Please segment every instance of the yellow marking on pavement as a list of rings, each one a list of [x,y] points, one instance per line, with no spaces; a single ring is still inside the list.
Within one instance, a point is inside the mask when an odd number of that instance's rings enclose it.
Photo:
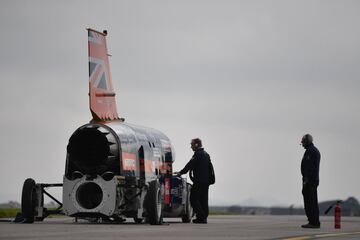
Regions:
[[[286,238],[282,238],[282,240],[305,240],[314,239],[312,237],[308,236],[302,236],[300,237],[294,237]]]
[[[360,235],[360,232],[345,232],[343,233],[328,233],[312,235],[304,236],[292,237],[286,238],[282,238],[282,240],[306,240],[317,239],[329,237],[337,237],[353,235]]]
[[[342,236],[351,235],[356,235],[360,234],[360,232],[350,232],[346,233],[346,232],[344,233],[333,233],[323,234],[315,235],[316,238],[332,237]]]

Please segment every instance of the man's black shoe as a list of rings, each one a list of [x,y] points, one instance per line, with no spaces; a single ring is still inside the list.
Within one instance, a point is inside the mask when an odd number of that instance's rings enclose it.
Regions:
[[[313,224],[307,223],[309,224],[301,225],[302,228],[306,228],[319,229],[320,228],[320,224],[315,224],[317,225]]]
[[[193,219],[193,221],[191,222],[198,224],[207,224],[207,220],[201,219]]]

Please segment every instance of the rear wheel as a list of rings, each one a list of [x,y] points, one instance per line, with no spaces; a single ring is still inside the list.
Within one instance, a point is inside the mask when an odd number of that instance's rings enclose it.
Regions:
[[[158,181],[152,181],[151,183],[150,181],[149,189],[147,195],[147,207],[148,217],[150,224],[154,225],[158,225],[162,223],[162,199],[160,185]]]
[[[22,194],[21,209],[22,207],[22,214],[25,219],[26,224],[27,223],[32,223],[34,222],[35,214],[35,209],[38,203],[38,201],[36,191],[36,187],[35,189],[36,184],[34,180],[30,178],[29,178],[27,179],[26,179],[23,185]]]
[[[191,185],[187,183],[187,192],[186,196],[187,196],[186,200],[185,209],[185,213],[182,217],[182,222],[185,223],[190,223],[193,215],[193,209],[190,202],[191,186]]]

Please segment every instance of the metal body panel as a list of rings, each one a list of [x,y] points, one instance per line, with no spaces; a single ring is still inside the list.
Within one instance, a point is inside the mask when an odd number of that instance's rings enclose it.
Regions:
[[[166,135],[155,129],[138,126],[120,121],[111,121],[113,122],[95,123],[85,124],[76,130],[70,139],[68,149],[65,174],[70,178],[72,171],[79,171],[83,174],[88,174],[80,169],[72,166],[72,162],[75,154],[71,152],[72,146],[72,138],[76,138],[82,131],[86,131],[88,129],[94,129],[106,135],[106,139],[110,145],[108,160],[106,160],[107,164],[111,164],[110,157],[114,163],[109,169],[113,168],[115,163],[118,169],[115,172],[116,175],[140,177],[140,170],[139,151],[141,147],[143,151],[145,178],[146,183],[158,178],[161,174],[172,174],[172,163],[174,160],[174,151],[170,141]],[[102,174],[100,171],[98,174]]]
[[[121,156],[135,157],[127,161],[122,159],[123,172],[124,176],[133,176],[140,177],[139,150],[142,146],[144,152],[145,168],[145,181],[149,182],[157,178],[162,174],[172,174],[172,163],[174,160],[174,150],[168,137],[161,132],[155,129],[134,125],[119,121],[114,121],[104,124],[116,132],[120,142],[122,151]],[[132,169],[124,164],[131,164],[131,160],[134,162],[134,170],[127,170],[125,169]],[[170,155],[172,157],[165,157]]]
[[[74,180],[70,180],[64,175],[63,182],[63,210],[65,215],[72,216],[76,214],[83,213],[92,213],[99,214],[107,216],[111,216],[115,213],[116,209],[117,191],[117,181],[115,177],[111,181],[106,181],[98,175],[95,179],[89,180],[86,179],[86,176]],[[101,188],[102,192],[102,199],[99,205],[94,208],[89,209],[82,206],[79,202],[78,196],[79,188],[85,184],[89,183],[95,183]],[[91,196],[88,197],[91,198]]]

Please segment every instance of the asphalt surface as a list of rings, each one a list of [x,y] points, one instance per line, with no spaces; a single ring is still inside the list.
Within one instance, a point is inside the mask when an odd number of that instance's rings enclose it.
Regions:
[[[342,217],[342,228],[339,230],[333,228],[333,217],[321,217],[322,225],[320,229],[303,229],[299,226],[305,223],[305,216],[210,216],[207,224],[185,224],[181,223],[180,219],[165,219],[168,224],[157,226],[153,226],[146,224],[134,224],[132,220],[128,218],[127,222],[120,224],[96,223],[89,223],[85,221],[74,222],[73,218],[54,218],[32,224],[20,224],[0,222],[0,239],[48,239],[52,240],[73,239],[79,240],[106,239],[149,240],[156,239],[178,240],[189,239],[204,239],[209,240],[216,239],[287,239],[291,240],[310,239],[360,239],[360,217]]]

